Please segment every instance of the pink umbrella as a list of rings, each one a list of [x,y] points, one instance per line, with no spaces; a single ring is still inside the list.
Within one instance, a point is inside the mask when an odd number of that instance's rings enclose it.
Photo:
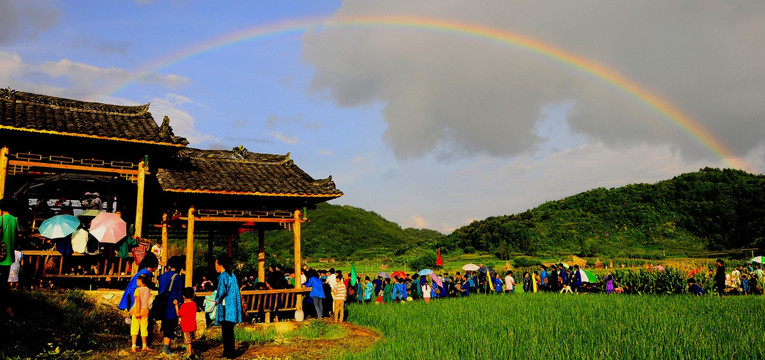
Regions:
[[[116,243],[126,236],[126,223],[116,213],[101,212],[91,221],[90,230],[90,234],[94,236],[99,242],[106,243]]]
[[[439,287],[443,287],[443,283],[442,282],[439,278],[439,277],[434,274],[435,273],[430,273],[429,275],[433,280]]]

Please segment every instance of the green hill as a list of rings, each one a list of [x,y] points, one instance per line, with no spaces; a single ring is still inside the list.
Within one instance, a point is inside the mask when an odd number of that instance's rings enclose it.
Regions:
[[[471,253],[476,251],[494,254],[504,260],[519,254],[552,256],[575,254],[582,256],[599,256],[625,258],[657,258],[665,255],[696,255],[704,252],[751,247],[765,248],[765,176],[751,174],[738,170],[705,168],[697,172],[685,174],[653,184],[635,184],[611,189],[599,188],[559,200],[548,202],[519,214],[490,217],[460,228],[447,236],[434,230],[409,228],[405,229],[373,212],[350,206],[323,204],[308,212],[309,221],[302,226],[302,254],[314,261],[323,258],[334,258],[338,260],[384,259],[410,263],[426,256],[434,257],[434,249],[441,248],[445,254]],[[266,233],[266,252],[270,257],[269,261],[292,264],[292,233],[288,231]],[[257,241],[251,232],[241,238],[242,252],[250,259],[241,259],[252,265],[257,264]]]
[[[473,249],[495,253],[501,258],[507,258],[511,253],[538,254],[578,254],[583,256],[604,255],[624,257],[644,257],[654,251],[670,254],[692,254],[699,251],[754,247],[765,248],[765,176],[751,174],[738,170],[705,168],[697,172],[685,174],[654,184],[637,184],[611,189],[599,188],[556,201],[551,201],[520,214],[491,217],[460,228],[450,234],[445,244],[450,249]]]
[[[379,259],[418,255],[425,248],[434,249],[446,236],[434,230],[409,228],[403,229],[397,224],[387,220],[378,214],[355,207],[335,205],[324,203],[318,205],[317,209],[308,211],[309,222],[305,223],[301,228],[302,245],[301,250],[304,257],[309,257],[316,260],[321,258],[354,259]],[[292,257],[293,237],[291,232],[282,231],[266,233],[266,253],[285,259]]]

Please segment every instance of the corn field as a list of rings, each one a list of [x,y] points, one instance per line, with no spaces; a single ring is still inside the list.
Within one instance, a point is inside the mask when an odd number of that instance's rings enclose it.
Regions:
[[[732,297],[677,295],[672,296],[591,294],[578,296],[547,293],[532,294],[488,295],[436,300],[428,304],[423,301],[383,305],[367,304],[349,306],[349,321],[379,330],[385,338],[372,349],[358,354],[346,355],[347,359],[641,359],[706,359],[765,358],[765,349],[760,345],[765,329],[761,316],[765,311],[765,298],[758,296],[740,296]]]

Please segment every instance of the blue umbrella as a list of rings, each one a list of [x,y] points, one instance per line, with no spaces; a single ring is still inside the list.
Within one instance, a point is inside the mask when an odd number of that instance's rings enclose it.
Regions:
[[[426,276],[433,273],[433,271],[429,269],[424,269],[417,273],[421,276]]]
[[[52,239],[63,238],[75,232],[80,225],[79,219],[72,215],[56,215],[44,221],[39,227],[39,231],[42,236]]]

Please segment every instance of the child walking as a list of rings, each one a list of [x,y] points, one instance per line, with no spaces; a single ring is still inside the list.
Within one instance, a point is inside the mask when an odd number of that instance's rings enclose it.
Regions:
[[[149,307],[151,295],[150,289],[147,286],[148,280],[148,276],[142,273],[136,280],[137,287],[134,293],[134,304],[130,311],[131,319],[131,324],[132,352],[136,352],[138,350],[136,345],[137,337],[140,333],[142,341],[142,351],[148,351],[152,350],[148,346],[147,338],[148,334],[149,312]]]
[[[195,339],[197,306],[194,300],[195,294],[193,287],[187,287],[182,290],[183,304],[179,306],[176,299],[174,302],[177,313],[180,319],[181,328],[184,334],[184,343],[186,346],[188,355],[193,357],[193,342]]]

